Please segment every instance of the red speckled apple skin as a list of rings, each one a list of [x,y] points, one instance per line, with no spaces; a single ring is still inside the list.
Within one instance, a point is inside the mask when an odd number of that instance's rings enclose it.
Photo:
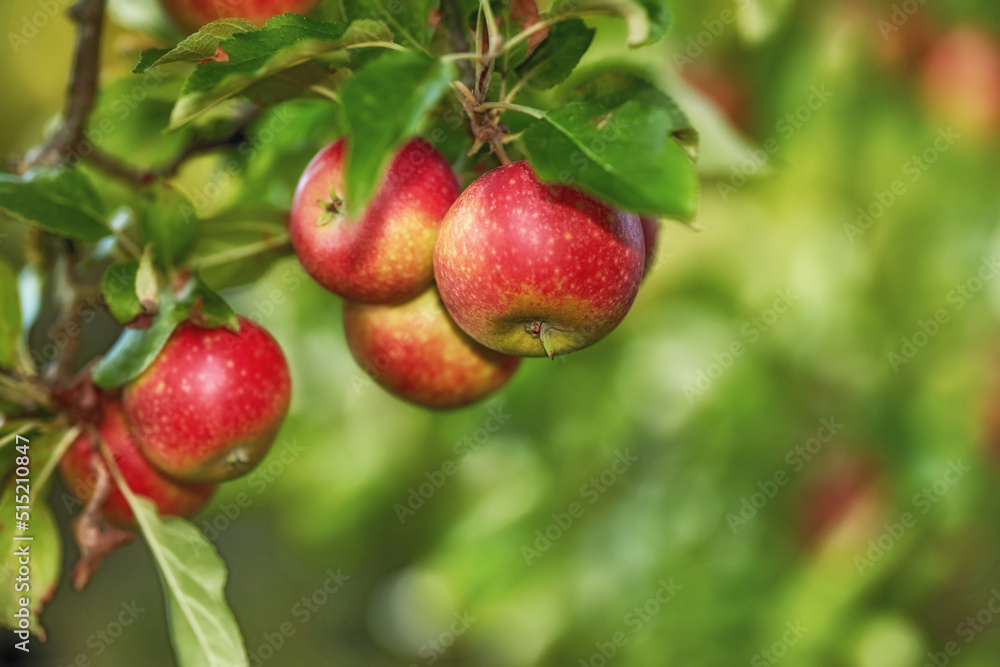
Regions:
[[[190,517],[199,511],[208,501],[216,489],[216,484],[187,485],[168,478],[150,464],[141,454],[118,401],[109,399],[105,401],[98,433],[110,452],[125,481],[133,493],[153,500],[160,514]],[[64,482],[71,493],[85,503],[90,499],[95,489],[97,474],[94,469],[92,455],[98,451],[96,440],[91,433],[86,432],[76,439],[60,462],[60,469]],[[110,492],[100,511],[108,521],[122,528],[131,529],[135,527],[135,519],[129,504],[113,480],[109,478]],[[106,466],[99,453],[99,465]]]
[[[216,20],[227,18],[244,18],[261,27],[271,17],[285,13],[308,14],[319,4],[320,0],[162,0],[163,7],[167,13],[182,30],[193,33],[206,24]]]
[[[474,181],[451,207],[440,230],[434,257],[436,283],[447,309],[458,325],[478,342],[496,351],[519,356],[544,356],[546,352],[538,336],[529,332],[533,321],[550,327],[554,353],[562,354],[588,346],[609,333],[625,317],[637,293],[644,267],[644,240],[638,216],[618,210],[569,186],[542,184],[523,160],[492,170]]]
[[[241,316],[239,334],[224,328],[202,328],[188,322],[178,327],[152,365],[124,389],[123,402],[126,415],[136,431],[144,455],[158,468],[170,476],[186,482],[222,481],[243,475],[263,459],[274,440],[288,409],[290,400],[290,375],[286,360],[277,342],[261,327]]]
[[[433,281],[433,251],[441,221],[458,195],[457,181],[448,163],[433,146],[421,139],[413,139],[398,152],[360,220],[350,220],[345,215],[343,176],[345,141],[341,139],[328,146],[315,156],[302,175],[291,207],[290,230],[292,244],[303,266],[317,282],[332,292],[348,300],[367,303],[402,303],[422,293]],[[341,201],[332,215],[327,206],[336,199]]]

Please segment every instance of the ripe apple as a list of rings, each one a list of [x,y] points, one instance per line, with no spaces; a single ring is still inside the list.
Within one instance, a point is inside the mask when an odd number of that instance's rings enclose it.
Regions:
[[[398,303],[415,297],[429,286],[433,279],[432,257],[434,244],[443,217],[458,195],[458,184],[449,164],[433,146],[421,139],[411,140],[396,154],[366,211],[358,221],[346,217],[343,196],[345,141],[341,139],[322,149],[308,165],[299,182],[291,209],[290,227],[292,244],[302,264],[314,279],[329,290],[348,300],[370,303]]]
[[[454,323],[442,304],[437,290],[433,286],[414,299],[401,305],[378,305],[344,302],[344,320],[347,342],[354,357],[379,385],[398,396],[423,406],[436,409],[455,408],[469,404],[494,392],[509,380],[519,365],[521,359],[496,352],[477,344]]]
[[[638,216],[615,209],[573,188],[540,183],[531,168],[523,161],[497,168],[476,179],[456,201],[443,221],[434,253],[435,278],[445,306],[458,325],[480,344],[506,354],[553,357],[586,347],[605,336],[621,322],[634,300],[645,266],[643,233]]]
[[[650,216],[640,216],[639,218],[642,228],[645,249],[644,260],[643,279],[648,275],[656,263],[659,235],[659,220]]]
[[[224,328],[205,329],[188,322],[178,327],[153,363],[124,389],[123,403],[126,416],[135,428],[143,454],[161,471],[179,480],[189,482],[223,481],[245,474],[266,455],[288,410],[290,398],[290,377],[286,360],[276,341],[263,329],[241,316],[239,334]]]
[[[192,516],[205,505],[216,489],[216,484],[191,485],[178,482],[163,475],[142,456],[118,399],[105,399],[98,429],[99,436],[110,452],[125,481],[133,492],[154,501],[160,515]],[[93,464],[92,454],[98,451],[96,439],[88,431],[76,439],[60,462],[60,470],[67,489],[83,502],[87,502],[94,493],[97,477]],[[135,528],[135,519],[127,500],[111,479],[109,494],[100,511],[108,521],[122,528]],[[98,465],[107,466],[102,460]]]
[[[320,0],[162,0],[163,8],[179,27],[188,32],[194,32],[211,21],[227,18],[243,18],[261,26],[271,17],[285,13],[307,14],[319,4]]]
[[[981,135],[995,134],[1000,127],[1000,50],[992,36],[977,27],[968,26],[953,29],[937,40],[926,55],[921,72],[921,91],[925,103],[932,112],[962,129]]]

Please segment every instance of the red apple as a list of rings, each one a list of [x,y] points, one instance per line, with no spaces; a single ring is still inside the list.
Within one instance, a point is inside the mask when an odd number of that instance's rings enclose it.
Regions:
[[[210,22],[226,18],[243,18],[261,26],[271,17],[285,13],[307,14],[319,4],[320,0],[162,0],[163,8],[179,27],[188,32],[193,32]]]
[[[346,218],[343,187],[345,142],[341,139],[326,147],[315,156],[302,175],[292,204],[290,226],[292,244],[302,264],[314,279],[329,290],[348,300],[370,303],[397,303],[413,298],[427,288],[433,280],[433,248],[442,219],[458,194],[458,184],[449,164],[433,146],[421,139],[410,140],[395,156],[367,209],[358,221]]]
[[[216,484],[190,485],[178,482],[163,475],[142,456],[117,399],[105,399],[98,430],[101,439],[107,447],[130,490],[153,501],[161,515],[192,516],[204,506],[215,491]],[[60,462],[60,470],[67,489],[83,502],[87,502],[95,491],[97,472],[93,467],[92,454],[98,451],[96,439],[86,431],[71,446]],[[101,513],[109,522],[126,529],[135,528],[135,519],[127,500],[111,479],[109,495],[101,507]],[[106,466],[102,458],[98,465]]]
[[[980,135],[996,133],[1000,126],[1000,49],[991,35],[976,27],[969,26],[953,29],[935,42],[924,60],[921,75],[921,90],[925,103],[931,111],[947,122],[954,123],[960,131],[964,129]]]
[[[458,325],[478,342],[496,351],[519,356],[553,356],[584,348],[605,336],[621,322],[632,304],[644,270],[644,240],[638,216],[619,211],[571,187],[542,184],[524,161],[497,168],[475,180],[454,203],[442,224],[434,255],[435,278],[445,306]]]
[[[639,218],[642,228],[645,250],[643,275],[644,279],[650,272],[656,263],[659,233],[659,220],[650,216],[640,216]]]
[[[433,286],[415,299],[400,305],[376,305],[348,302],[344,303],[344,320],[347,342],[357,362],[385,389],[416,404],[435,409],[455,408],[472,403],[496,391],[510,379],[520,363],[520,359],[495,352],[476,343],[454,323],[442,305],[437,290]]]
[[[289,370],[280,346],[261,328],[241,316],[239,334],[224,328],[207,329],[186,322],[176,330],[156,359],[141,375],[126,386],[123,397],[124,412],[136,430],[143,454],[160,470],[179,480],[190,482],[223,481],[246,473],[263,459],[274,440],[289,407],[290,395]]]

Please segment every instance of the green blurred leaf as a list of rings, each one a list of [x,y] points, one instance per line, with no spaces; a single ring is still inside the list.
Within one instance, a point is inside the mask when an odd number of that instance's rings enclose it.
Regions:
[[[259,279],[275,261],[291,254],[287,230],[287,211],[268,205],[254,202],[235,207],[202,221],[202,232],[190,261],[208,282],[220,289],[249,283]]]
[[[198,236],[198,220],[194,206],[187,197],[178,190],[168,184],[161,184],[148,188],[144,191],[142,204],[138,213],[138,225],[141,242],[145,245],[152,244],[158,264],[167,268],[180,264],[194,247]]]
[[[647,107],[635,102],[629,102],[610,113],[593,103],[574,102],[548,113],[527,129],[523,138],[532,166],[543,181],[557,181],[581,187],[597,196],[627,210],[668,216],[688,221],[694,218],[697,209],[698,183],[693,162],[673,136],[676,126],[670,113],[664,109]]]
[[[239,93],[257,81],[312,60],[319,56],[342,50],[349,45],[371,41],[385,36],[385,27],[375,21],[367,21],[354,25],[350,31],[346,23],[322,23],[292,14],[284,14],[271,19],[258,31],[236,34],[220,44],[229,57],[229,62],[210,62],[198,65],[189,77],[171,115],[170,129],[179,128],[221,101]]]
[[[199,276],[195,274],[176,296],[166,289],[161,291],[159,311],[147,329],[125,329],[117,341],[93,369],[93,380],[98,387],[108,389],[120,386],[141,374],[157,357],[178,325],[191,317],[199,326],[212,327],[224,326],[238,332],[239,326],[235,313],[226,301],[209,287]]]
[[[94,368],[93,373],[94,383],[101,388],[108,389],[120,386],[142,373],[156,358],[177,326],[186,319],[188,310],[172,299],[161,299],[161,308],[148,329],[125,329],[117,341]]]
[[[737,12],[737,25],[743,38],[752,43],[758,43],[770,37],[782,24],[794,6],[794,0],[743,0]]]
[[[0,368],[11,368],[16,360],[18,344],[20,338],[22,321],[19,295],[17,287],[16,274],[10,265],[4,260],[0,258]]]
[[[180,667],[238,667],[249,665],[243,638],[234,615],[225,598],[226,567],[213,546],[194,525],[183,519],[158,516],[154,502],[133,493],[115,469],[118,487],[126,498],[154,558],[167,602],[170,636]]]
[[[391,26],[393,30],[406,34],[419,44],[425,46],[429,43],[433,32],[428,20],[429,14],[440,5],[440,0],[409,0],[402,2],[395,0],[344,0],[345,16],[351,21],[366,19],[379,21]]]
[[[211,22],[183,40],[172,49],[148,49],[141,54],[140,60],[132,73],[146,72],[153,67],[173,62],[186,61],[198,62],[214,56],[220,43],[236,34],[254,31],[258,28],[250,21],[242,18],[226,18]]]
[[[536,89],[548,89],[565,80],[577,65],[593,40],[595,30],[587,27],[581,19],[574,19],[557,23],[551,27],[549,35],[518,69],[519,73],[525,77],[530,77],[526,85]]]
[[[626,23],[628,34],[627,42],[630,47],[639,47],[657,42],[668,31],[673,19],[668,0],[556,0],[550,10],[549,15],[567,15],[571,16],[601,14],[621,17]]]
[[[0,624],[10,629],[19,629],[17,611],[21,608],[20,601],[22,597],[30,600],[28,621],[30,631],[44,640],[45,634],[38,618],[46,601],[50,599],[58,582],[61,570],[62,544],[58,527],[48,503],[37,501],[45,496],[53,472],[63,454],[79,433],[79,429],[74,428],[64,433],[52,432],[9,440],[1,450],[4,457],[24,456],[25,450],[30,460],[28,489],[17,483],[18,477],[9,478],[0,499],[0,606]],[[19,591],[15,589],[15,575],[19,566],[20,548],[27,546],[30,562],[30,574],[26,583],[29,587]],[[19,529],[16,522],[25,520],[28,526],[26,531]],[[29,536],[32,540],[15,540],[15,536]]]
[[[219,327],[223,326],[237,333],[240,327],[236,313],[226,300],[208,286],[200,276],[196,274],[192,280],[190,291],[186,297],[191,303],[200,325],[211,327]]]
[[[67,169],[55,170],[35,170],[23,178],[0,174],[0,207],[19,218],[37,225],[51,232],[88,241],[96,240],[110,234],[99,199],[85,176],[79,171]]]
[[[696,152],[698,141],[698,135],[687,115],[673,98],[629,65],[612,64],[599,66],[590,69],[574,79],[572,87],[565,94],[565,101],[581,101],[595,103],[607,112],[617,108],[631,100],[638,102],[645,106],[662,108],[670,114],[675,138],[692,151]]]
[[[142,313],[143,309],[136,291],[136,277],[138,269],[138,263],[133,261],[113,264],[105,271],[102,282],[102,293],[110,311],[114,318],[124,324],[131,322],[137,316]]]
[[[414,52],[392,52],[365,66],[342,86],[342,108],[346,126],[351,138],[347,146],[345,185],[345,199],[350,217],[358,217],[370,200],[395,150],[407,139],[417,134],[428,116],[447,89],[455,74],[454,66]]]

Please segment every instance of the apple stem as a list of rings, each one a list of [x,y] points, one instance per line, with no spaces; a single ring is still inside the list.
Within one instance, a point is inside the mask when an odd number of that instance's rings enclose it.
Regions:
[[[539,321],[535,321],[525,328],[535,338],[540,338],[543,348],[550,359],[554,360],[555,354],[555,350],[551,340],[551,333],[556,328],[546,322]]]

